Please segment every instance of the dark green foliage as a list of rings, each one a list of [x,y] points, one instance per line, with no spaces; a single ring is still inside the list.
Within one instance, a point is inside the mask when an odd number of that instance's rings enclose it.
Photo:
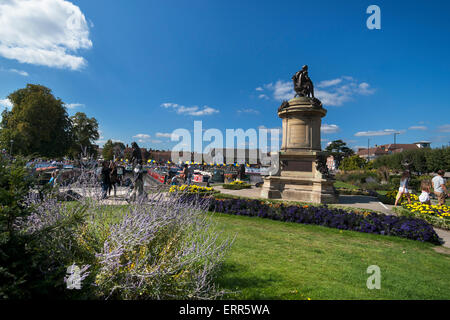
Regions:
[[[421,174],[435,172],[440,169],[447,171],[450,171],[450,147],[442,147],[444,148],[407,150],[402,152],[389,155],[381,156],[374,161],[374,167],[376,168],[387,167],[392,170],[403,171],[402,162],[408,160],[411,164],[410,170]]]
[[[94,146],[94,141],[99,139],[98,124],[97,120],[94,118],[88,118],[85,113],[78,112],[70,118],[72,125],[72,134],[73,144],[70,150],[70,155],[74,158],[78,158],[80,154],[87,154],[97,156],[97,149],[95,145]]]
[[[114,155],[117,158],[123,158],[124,154],[125,146],[123,143],[119,142],[112,142],[112,140],[108,140],[104,145],[103,148],[102,155],[104,159],[105,160],[109,161],[114,159]]]
[[[25,246],[28,238],[17,233],[14,228],[14,223],[17,218],[25,217],[29,212],[23,202],[33,182],[25,168],[25,161],[17,159],[14,163],[10,163],[0,155],[0,299],[15,297],[27,297],[27,293],[21,289],[26,283],[26,274],[23,270],[32,262],[27,256]]]
[[[347,147],[347,144],[341,140],[335,140],[330,143],[325,149],[328,153],[328,154],[333,156],[336,162],[336,166],[339,167],[342,160],[343,159],[347,157],[351,156],[355,153],[354,152],[351,148]]]
[[[0,299],[21,299],[42,298],[61,299],[65,298],[88,297],[89,287],[84,290],[67,290],[64,278],[68,265],[82,261],[89,261],[94,257],[89,257],[85,250],[79,246],[75,238],[77,233],[73,231],[79,229],[84,223],[84,208],[74,206],[71,210],[67,210],[67,214],[39,230],[30,232],[18,227],[18,221],[28,218],[35,208],[24,202],[32,189],[37,194],[38,192],[34,178],[25,167],[26,159],[19,159],[11,162],[0,156]],[[54,206],[47,210],[57,210],[56,201]],[[45,195],[41,191],[41,196]]]
[[[0,144],[5,148],[11,152],[11,139],[13,142],[13,154],[27,155],[36,154],[49,157],[57,157],[65,155],[72,143],[71,128],[72,130],[71,122],[62,101],[54,97],[50,89],[40,85],[28,84],[26,88],[17,90],[8,96],[13,105],[11,112],[6,110],[2,114],[2,120],[0,126]]]

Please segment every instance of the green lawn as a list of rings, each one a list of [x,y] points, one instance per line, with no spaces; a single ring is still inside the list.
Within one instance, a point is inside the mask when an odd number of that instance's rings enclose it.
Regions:
[[[450,255],[435,252],[430,244],[394,237],[381,236],[321,227],[273,221],[265,219],[226,215],[214,213],[213,217],[219,229],[223,230],[225,235],[230,236],[236,235],[236,239],[218,279],[218,284],[229,291],[237,292],[226,296],[229,299],[406,299],[450,299]],[[382,277],[380,290],[369,290],[366,286],[367,277],[366,270],[369,265],[379,265]]]
[[[358,189],[358,187],[354,185],[340,181],[336,181],[334,184],[334,187],[337,188],[356,189]]]

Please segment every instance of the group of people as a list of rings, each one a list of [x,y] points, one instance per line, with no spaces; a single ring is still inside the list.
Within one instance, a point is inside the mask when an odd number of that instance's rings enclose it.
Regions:
[[[430,195],[432,188],[437,199],[439,205],[445,205],[445,200],[448,195],[448,191],[445,185],[444,170],[438,170],[437,175],[430,180],[428,179],[422,180],[421,185],[421,193],[419,197],[419,202],[426,204],[431,204]],[[410,178],[410,171],[405,171],[401,177],[399,190],[395,202],[396,207],[403,195],[406,195],[409,203],[411,204],[410,190],[408,189]]]
[[[192,166],[185,164],[183,167],[183,169],[180,175],[175,175],[171,180],[171,185],[177,185],[181,182],[179,180],[181,179],[183,183],[188,184],[186,185],[191,185],[194,172],[194,168]]]
[[[111,195],[111,192],[113,189],[114,193],[114,197],[116,197],[117,184],[121,183],[120,182],[117,165],[112,161],[111,160],[109,164],[105,160],[102,164],[101,175],[102,197],[102,199],[105,199],[106,197]]]

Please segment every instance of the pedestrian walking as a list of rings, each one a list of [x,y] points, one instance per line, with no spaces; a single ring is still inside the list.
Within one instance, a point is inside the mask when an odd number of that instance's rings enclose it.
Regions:
[[[401,177],[399,190],[396,198],[395,205],[396,207],[401,197],[402,199],[403,194],[405,194],[407,198],[409,203],[411,204],[410,192],[408,188],[409,183],[410,179],[410,175],[409,171],[404,171]]]
[[[445,200],[448,192],[445,185],[444,174],[445,174],[444,170],[438,170],[438,175],[435,176],[432,180],[434,192],[435,196],[436,195],[438,202],[439,205],[443,205],[445,204]]]

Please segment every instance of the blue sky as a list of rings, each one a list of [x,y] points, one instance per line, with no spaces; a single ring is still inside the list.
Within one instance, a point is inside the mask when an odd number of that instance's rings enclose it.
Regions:
[[[450,143],[450,20],[450,3],[441,1],[224,1],[72,0],[0,0],[0,110],[8,106],[7,95],[29,83],[43,84],[48,87],[70,107],[69,114],[81,111],[99,120],[101,133],[100,146],[109,138],[127,143],[139,140],[141,146],[158,149],[171,148],[176,142],[170,142],[169,133],[178,128],[193,130],[195,120],[202,120],[204,129],[251,128],[276,128],[282,125],[275,112],[283,100],[292,96],[291,76],[307,63],[318,96],[329,113],[323,120],[322,140],[324,148],[329,140],[342,139],[353,147],[372,145],[393,142],[393,131],[402,132],[397,138],[397,143],[410,143],[420,140],[431,140],[433,148]],[[381,10],[381,30],[369,30],[366,26],[367,6],[377,4]]]

